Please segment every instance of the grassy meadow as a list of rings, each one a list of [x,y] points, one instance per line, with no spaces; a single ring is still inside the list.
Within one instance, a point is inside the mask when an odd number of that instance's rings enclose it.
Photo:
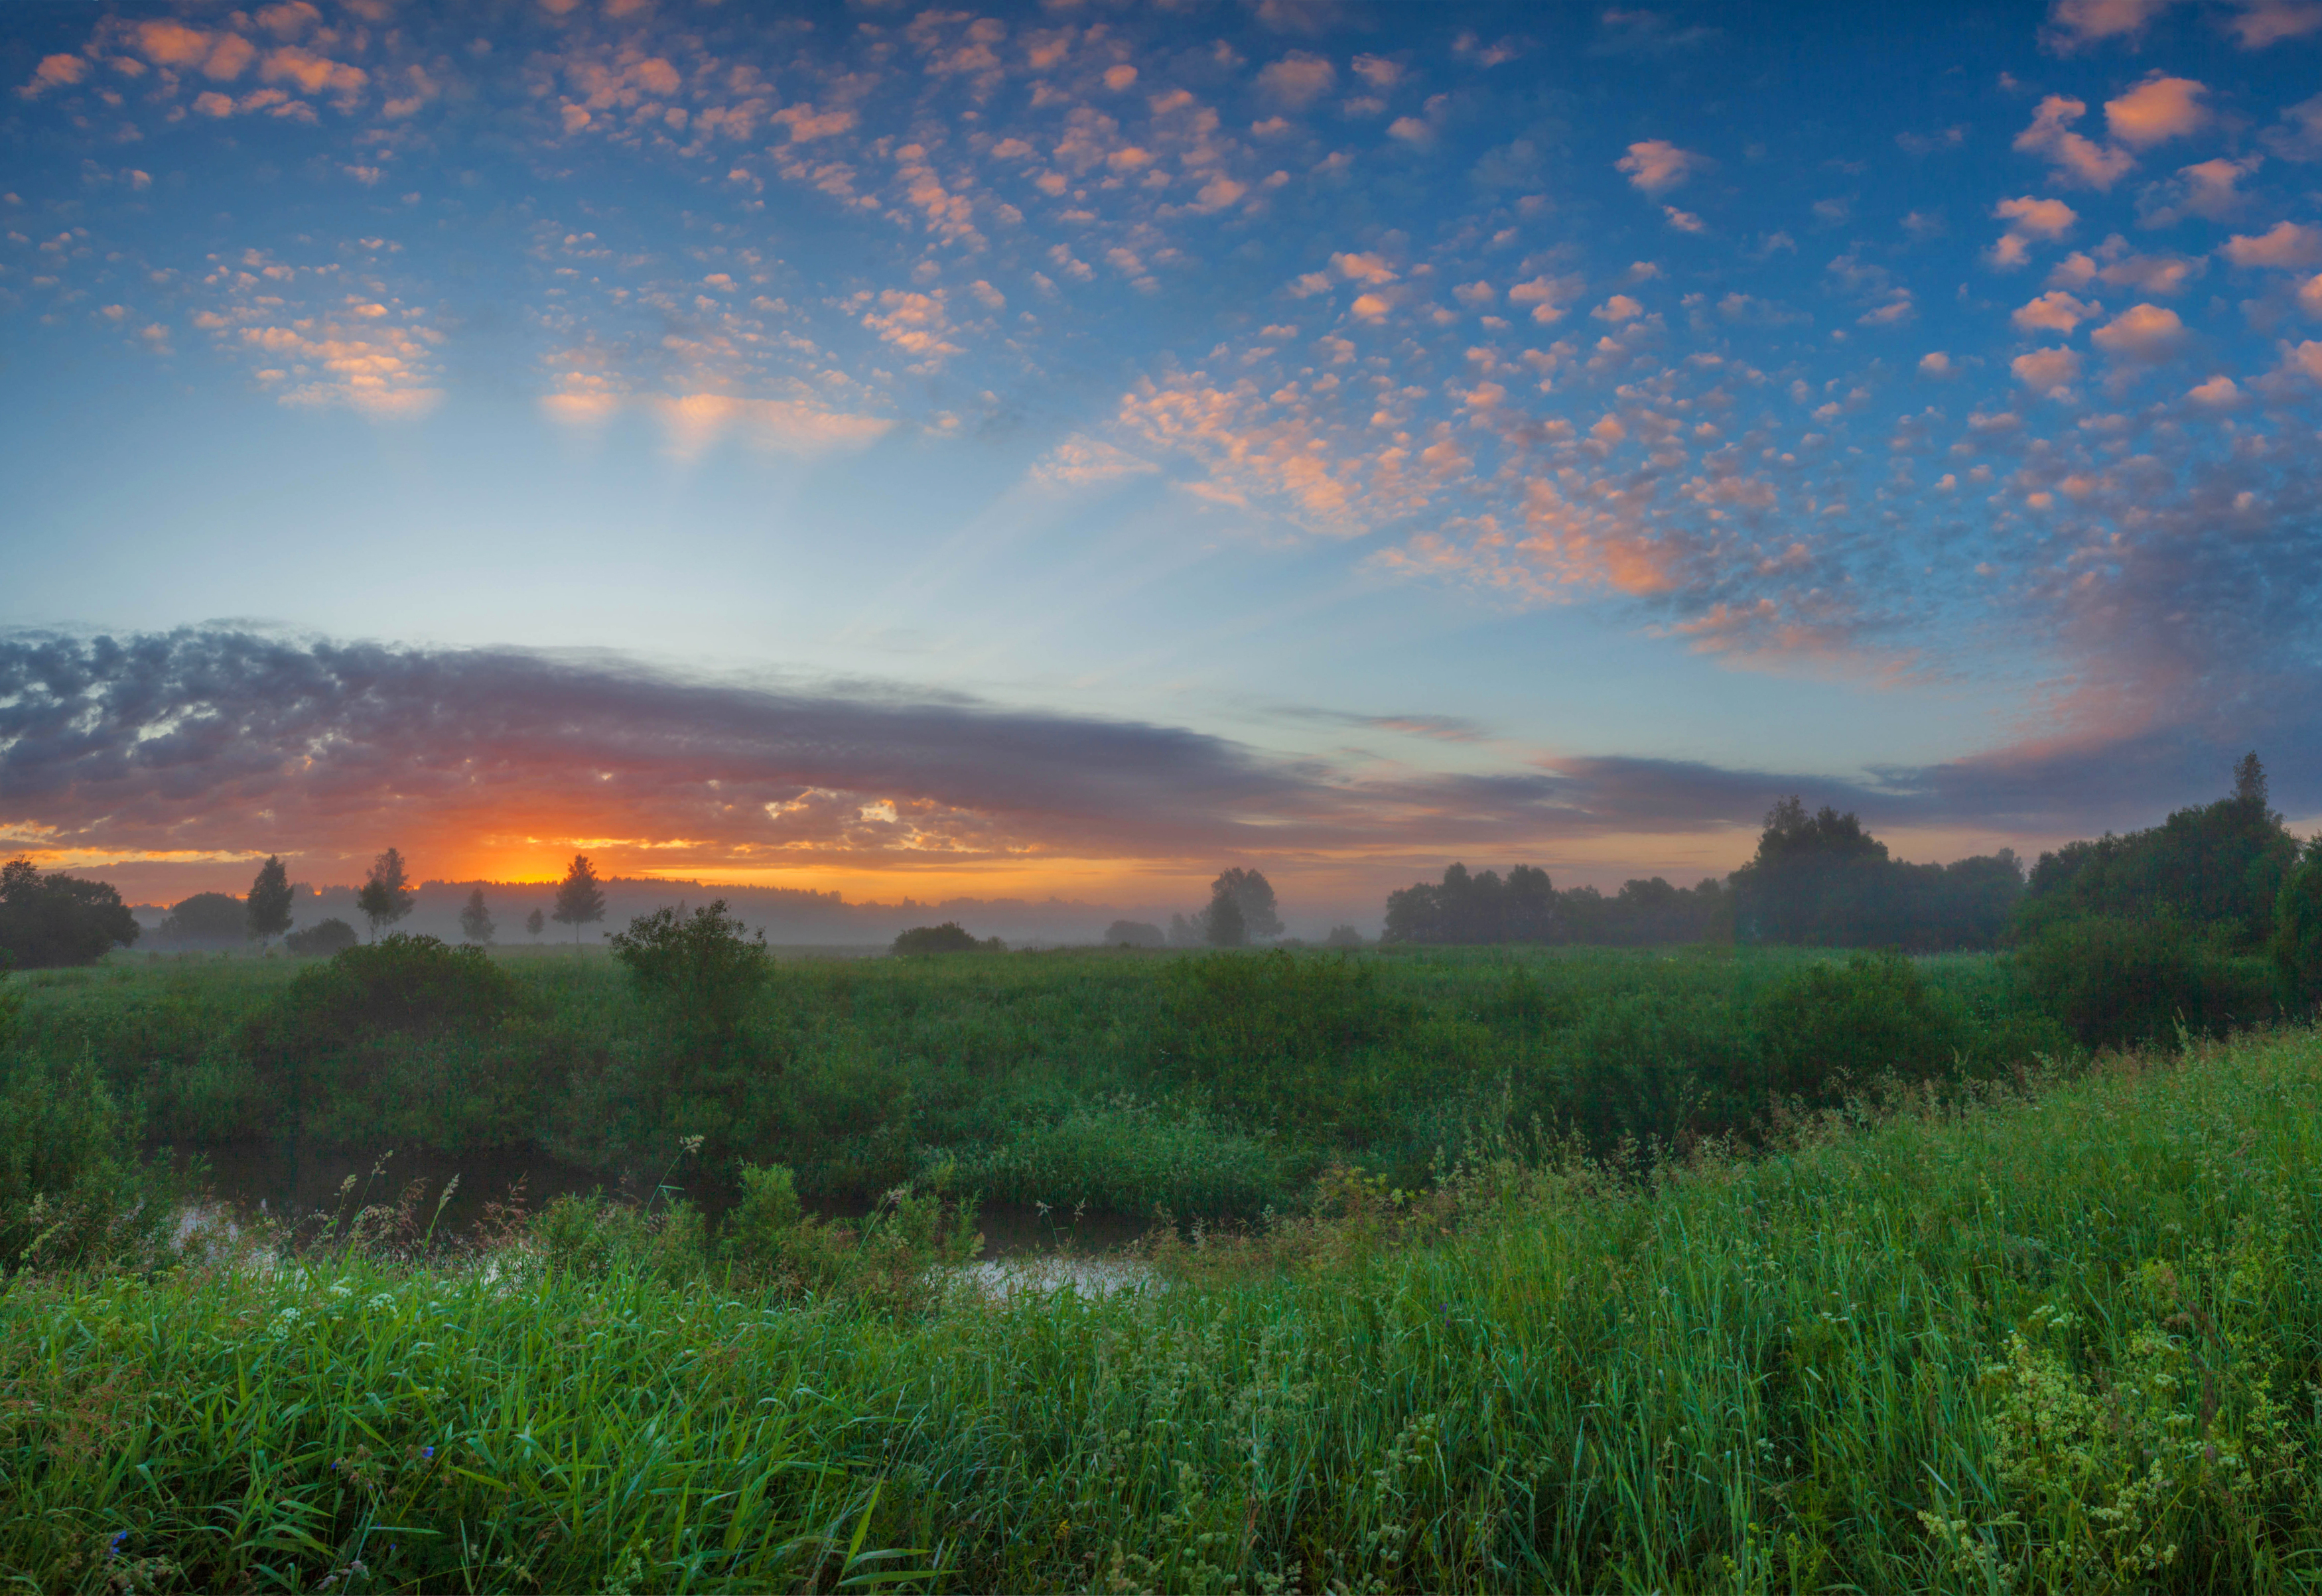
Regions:
[[[1123,950],[779,962],[745,1003],[658,1000],[601,954],[386,944],[334,959],[135,959],[10,978],[0,1003],[0,1590],[580,1591],[1092,1590],[1115,1592],[2299,1591],[2322,1587],[2321,1036],[2269,1021],[2221,1039],[2183,1024],[2129,1052],[2083,1047],[2025,961],[1716,947],[1141,953]],[[182,1222],[183,1172],[148,1154],[256,1143],[549,1159],[654,1193],[645,1202],[571,1194],[444,1231],[440,1190],[354,1190],[326,1224]],[[973,1270],[980,1202],[1154,1220],[1128,1254],[1010,1291]]]
[[[1416,1198],[1340,1172],[1301,1218],[1153,1245],[1151,1284],[1107,1296],[769,1294],[749,1272],[638,1227],[544,1239],[537,1224],[474,1255],[414,1258],[347,1240],[265,1266],[214,1259],[14,1277],[0,1306],[0,1578],[23,1590],[964,1591],[2293,1591],[2322,1582],[2322,1268],[2311,1242],[2322,1219],[2322,1040],[2300,1029],[2019,1081],[1956,1099],[1796,1118],[1751,1157],[1705,1151],[1647,1172],[1554,1150],[1530,1159],[1488,1146]],[[1481,960],[1410,975],[1486,990],[1505,974]]]
[[[873,960],[786,959],[731,1035],[704,1035],[643,998],[602,951],[514,950],[491,961],[507,979],[492,992],[448,991],[410,1013],[314,986],[317,963],[279,958],[120,956],[98,967],[15,976],[26,1006],[0,1072],[30,1081],[89,1062],[150,1143],[191,1151],[292,1138],[369,1154],[391,1147],[449,1157],[528,1148],[614,1183],[665,1170],[687,1137],[704,1138],[689,1167],[715,1187],[744,1159],[787,1164],[809,1199],[863,1203],[948,1163],[954,1184],[995,1201],[1251,1220],[1298,1206],[1330,1163],[1355,1163],[1408,1190],[1491,1138],[1577,1135],[1594,1152],[1752,1135],[1778,1099],[1824,1107],[1888,1071],[1918,1079],[1993,1080],[2072,1046],[2000,957],[1968,955],[1886,961],[1787,949],[1611,950],[1509,948],[1190,955],[1103,950]]]

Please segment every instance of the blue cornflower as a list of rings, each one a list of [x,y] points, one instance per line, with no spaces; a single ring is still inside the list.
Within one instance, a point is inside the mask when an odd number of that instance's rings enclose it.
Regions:
[[[118,1556],[123,1545],[130,1537],[131,1532],[124,1529],[112,1536],[108,1547],[107,1555],[108,1558]]]
[[[434,1449],[432,1446],[423,1447],[420,1452],[420,1455],[423,1461],[431,1461],[434,1454]]]

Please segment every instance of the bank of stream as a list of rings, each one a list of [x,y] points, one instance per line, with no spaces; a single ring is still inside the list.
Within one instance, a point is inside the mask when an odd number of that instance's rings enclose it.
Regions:
[[[714,1217],[731,1200],[725,1188],[680,1168],[621,1172],[615,1177],[526,1149],[476,1151],[450,1154],[418,1149],[358,1150],[274,1139],[224,1143],[178,1158],[179,1166],[211,1202],[239,1222],[301,1226],[316,1220],[349,1219],[364,1206],[394,1205],[416,1181],[422,1222],[433,1216],[437,1236],[448,1240],[472,1235],[496,1207],[535,1213],[561,1196],[601,1194],[648,1204],[656,1197],[686,1199]],[[1098,1256],[1134,1244],[1152,1227],[1145,1219],[1010,1204],[983,1203],[977,1217],[984,1262]],[[808,1205],[829,1218],[859,1218],[869,1210],[864,1202],[815,1202]]]

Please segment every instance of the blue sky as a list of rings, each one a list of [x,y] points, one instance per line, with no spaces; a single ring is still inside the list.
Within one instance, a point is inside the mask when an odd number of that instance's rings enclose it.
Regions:
[[[0,463],[11,486],[0,643],[0,840],[167,890],[283,851],[324,880],[400,835],[428,873],[537,873],[583,844],[618,867],[870,891],[1011,890],[1145,902],[1241,862],[1350,902],[1448,861],[1543,862],[1564,882],[1729,869],[1782,792],[1856,807],[1908,857],[2041,846],[2213,795],[2254,744],[2294,816],[2322,810],[2314,736],[2316,383],[2322,378],[2322,4],[2111,1],[1956,7],[1409,7],[1306,0],[957,9],[654,0],[12,7],[0,44]]]

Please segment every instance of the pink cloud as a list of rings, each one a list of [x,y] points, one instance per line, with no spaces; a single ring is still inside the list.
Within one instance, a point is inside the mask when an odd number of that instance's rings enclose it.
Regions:
[[[2242,9],[2228,23],[2244,50],[2259,50],[2285,40],[2303,37],[2322,29],[2322,6],[2308,0],[2242,0]]]
[[[2173,0],[2056,0],[2050,13],[2049,25],[2043,31],[2043,41],[2060,53],[2069,53],[2104,41],[2120,39],[2134,42],[2153,19],[2173,4]]]
[[[152,20],[139,24],[135,32],[139,48],[155,64],[167,67],[193,67],[208,57],[212,43],[207,34],[171,20]]]
[[[1331,88],[1337,78],[1336,68],[1329,59],[1303,51],[1294,51],[1262,69],[1258,76],[1259,87],[1275,98],[1294,107],[1303,108]]]
[[[2062,348],[2038,351],[2016,357],[2011,363],[2011,370],[2017,380],[2033,392],[2052,397],[2068,397],[2070,385],[2080,378],[2080,359],[2077,351]]]
[[[2028,333],[2045,330],[2070,335],[2081,321],[2091,319],[2101,312],[2101,306],[2079,300],[2065,291],[2055,290],[2042,295],[2013,312],[2011,321],[2018,332]]]
[[[1687,182],[1694,173],[1714,165],[1707,157],[1680,148],[1665,140],[1651,140],[1631,143],[1625,155],[1614,163],[1615,169],[1626,174],[1633,186],[1644,193],[1656,196]]]
[[[2208,91],[2205,86],[2193,79],[2163,76],[2157,71],[2125,94],[2105,104],[2107,126],[2114,138],[2138,150],[2193,132],[2210,121],[2210,113],[2201,101]]]
[[[2105,191],[2135,165],[2134,155],[2115,146],[2101,146],[2070,129],[2088,111],[2084,102],[2063,96],[2051,95],[2040,103],[2033,123],[2013,141],[2016,150],[2036,154],[2050,161],[2057,178]]]
[[[2322,265],[2322,229],[2283,221],[2261,236],[2234,235],[2220,251],[2235,266],[2288,269]]]
[[[1367,287],[1376,287],[1396,281],[1397,274],[1388,267],[1379,254],[1373,252],[1354,253],[1339,252],[1330,256],[1330,264],[1348,279],[1363,283]]]
[[[2099,349],[2116,358],[2149,362],[2167,360],[2176,354],[2186,338],[2186,328],[2175,311],[2148,304],[2139,304],[2091,333],[2091,342]]]
[[[78,84],[86,77],[87,63],[80,57],[60,53],[46,56],[39,62],[32,78],[18,91],[25,98],[34,97],[49,88]]]
[[[2029,261],[2031,240],[2052,242],[2060,238],[2078,222],[2077,213],[2061,200],[2026,196],[2001,200],[1992,214],[2007,223],[2007,229],[1984,257],[1987,264],[1997,270],[2014,270]]]

